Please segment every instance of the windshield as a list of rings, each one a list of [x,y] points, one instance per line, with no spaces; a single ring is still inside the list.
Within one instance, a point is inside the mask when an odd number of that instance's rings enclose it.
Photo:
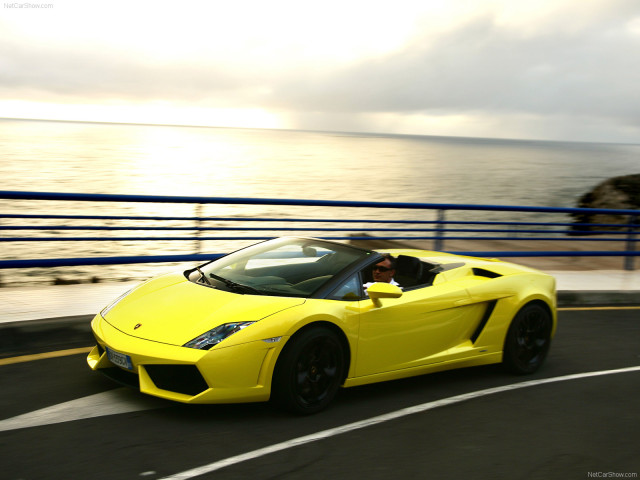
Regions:
[[[339,244],[312,239],[292,238],[282,238],[261,243],[236,252],[199,268],[198,282],[240,293],[303,297],[309,297],[345,268],[368,257],[372,252]]]

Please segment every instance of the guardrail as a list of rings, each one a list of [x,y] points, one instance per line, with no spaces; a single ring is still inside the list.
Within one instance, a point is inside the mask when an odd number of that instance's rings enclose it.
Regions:
[[[533,242],[544,240],[565,241],[588,241],[597,245],[603,242],[618,242],[625,247],[619,250],[559,251],[475,251],[455,252],[478,256],[503,257],[615,256],[623,257],[625,270],[634,270],[634,258],[640,254],[635,248],[636,237],[640,231],[640,210],[620,209],[591,209],[548,207],[389,202],[208,197],[94,194],[38,192],[0,191],[0,199],[27,201],[25,205],[34,206],[34,202],[67,202],[169,204],[191,204],[195,210],[193,216],[72,214],[64,213],[0,213],[0,242],[63,242],[154,241],[195,241],[197,252],[192,254],[57,258],[35,259],[28,258],[0,260],[0,269],[68,266],[197,261],[219,257],[222,253],[202,254],[199,248],[203,241],[219,240],[230,241],[263,240],[284,234],[307,234],[314,231],[314,236],[335,240],[431,240],[434,250],[445,251],[446,240],[509,240]],[[202,216],[202,207],[209,204],[296,207],[322,207],[328,209],[385,209],[434,212],[434,220],[409,218],[344,218],[342,210],[339,218],[298,218],[284,212],[278,217]],[[491,212],[498,214],[549,214],[562,217],[560,221],[491,220],[484,221],[446,218],[453,212]],[[566,215],[609,214],[626,219],[624,223],[578,223],[567,221]],[[127,235],[111,236],[104,232],[196,232],[189,235],[167,236]],[[597,229],[598,238],[584,235],[575,228]],[[100,236],[70,236],[69,232],[101,232]],[[76,225],[76,221],[100,221],[100,225]],[[136,225],[114,225],[109,223],[134,221]],[[161,225],[140,225],[139,222],[165,222]],[[210,222],[228,223],[232,226],[210,226]],[[171,225],[172,222],[192,222],[193,225]],[[243,235],[226,236],[226,232],[244,232]],[[216,232],[224,235],[204,236],[204,232]],[[16,235],[16,232],[30,232],[31,236]],[[329,232],[341,234],[327,236]],[[269,226],[249,226],[259,224]]]

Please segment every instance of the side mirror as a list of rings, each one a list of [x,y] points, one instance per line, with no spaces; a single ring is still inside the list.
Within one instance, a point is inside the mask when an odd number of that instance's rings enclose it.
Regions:
[[[375,306],[380,307],[381,305],[380,298],[398,298],[402,296],[403,292],[398,286],[387,283],[381,282],[376,282],[367,289],[367,293],[373,302]]]

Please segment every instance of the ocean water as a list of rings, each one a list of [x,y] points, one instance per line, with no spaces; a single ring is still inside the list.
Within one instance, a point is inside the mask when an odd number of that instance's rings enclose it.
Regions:
[[[0,190],[95,193],[346,200],[515,205],[574,207],[579,197],[604,179],[640,172],[640,145],[532,141],[300,131],[135,125],[13,120],[0,120]],[[183,253],[193,253],[194,241],[170,242],[1,242],[0,259]],[[0,213],[74,213],[195,216],[194,206],[159,204],[88,204],[65,202],[34,202],[1,200]],[[206,205],[200,213],[209,216],[265,216],[331,218],[390,218],[433,219],[420,211],[406,212],[357,209],[351,212],[289,207]],[[83,279],[95,276],[101,279],[145,278],[168,265],[146,265],[0,271],[0,281],[5,285],[50,283],[52,278]],[[218,253],[242,246],[237,243],[203,245],[204,251]],[[1,232],[5,236],[22,236],[25,232]],[[0,219],[5,226],[15,224],[17,220]],[[96,232],[75,232],[70,235],[92,235]],[[475,218],[490,218],[490,214],[476,214]]]

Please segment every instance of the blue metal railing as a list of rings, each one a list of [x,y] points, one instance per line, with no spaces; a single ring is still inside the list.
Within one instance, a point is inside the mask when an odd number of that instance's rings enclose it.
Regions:
[[[313,232],[321,238],[336,240],[433,240],[433,250],[445,250],[445,242],[449,240],[500,240],[532,242],[546,240],[567,242],[588,241],[597,245],[603,242],[617,242],[625,247],[619,250],[559,251],[475,251],[455,252],[479,256],[504,257],[523,257],[544,256],[548,257],[605,256],[624,257],[624,269],[634,270],[634,258],[640,254],[635,248],[636,237],[640,230],[640,210],[620,209],[591,209],[548,207],[448,204],[392,202],[240,198],[212,197],[126,195],[0,191],[0,199],[32,202],[52,201],[63,202],[141,203],[186,204],[194,206],[196,215],[111,215],[12,213],[0,213],[0,218],[15,222],[8,225],[0,224],[0,242],[62,242],[151,241],[195,241],[198,246],[205,241],[232,241],[263,240],[284,234]],[[210,204],[297,207],[322,207],[328,209],[390,209],[406,211],[435,211],[436,220],[394,218],[390,219],[302,218],[287,217],[202,216],[202,206]],[[203,254],[199,252],[192,254],[24,259],[0,259],[0,269],[67,266],[196,261],[218,257],[223,254]],[[561,215],[563,220],[550,222],[541,221],[505,220],[488,221],[447,219],[447,214],[454,211]],[[626,223],[582,223],[566,222],[565,215],[601,214],[623,216]],[[197,232],[190,235],[69,236],[73,232],[109,232],[137,231],[144,232]],[[204,236],[202,232],[270,232],[272,235],[226,235]],[[101,225],[74,225],[62,221],[100,221]],[[110,225],[117,221],[134,221],[136,225]],[[162,225],[139,225],[141,221],[166,222]],[[229,223],[233,226],[206,226],[208,222]],[[170,222],[194,222],[194,225],[171,225]],[[597,229],[597,232],[580,232],[575,229]],[[41,233],[17,236],[14,232]],[[597,238],[580,234],[597,233]],[[269,226],[248,226],[260,222]],[[330,232],[343,234],[326,236]]]

